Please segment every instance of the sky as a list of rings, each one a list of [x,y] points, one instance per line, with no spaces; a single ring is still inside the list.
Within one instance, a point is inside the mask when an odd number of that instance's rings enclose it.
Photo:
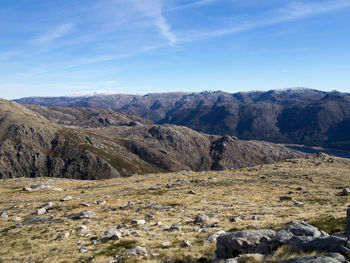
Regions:
[[[196,92],[207,90],[220,90],[231,92],[302,87],[328,91],[334,90],[350,92],[350,0],[301,0],[297,1],[275,0],[99,0],[0,0],[0,98],[11,99],[32,96],[59,96],[92,92],[105,92],[143,94],[154,92],[183,91]]]

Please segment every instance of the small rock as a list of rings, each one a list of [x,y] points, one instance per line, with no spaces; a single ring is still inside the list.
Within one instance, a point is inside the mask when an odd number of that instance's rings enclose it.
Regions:
[[[110,228],[108,229],[104,232],[104,233],[101,238],[101,241],[105,243],[106,242],[110,240],[119,240],[122,235],[116,228]]]
[[[303,203],[293,199],[294,200],[292,200],[294,205],[298,207],[304,207],[304,204]]]
[[[197,223],[205,222],[209,220],[209,217],[206,215],[202,213],[201,213],[197,215],[194,221]]]
[[[225,262],[226,263],[240,263],[234,258],[228,258],[230,259],[226,259]]]
[[[131,235],[138,237],[142,237],[142,234],[141,233],[137,231],[133,231],[132,233],[131,231]]]
[[[4,211],[0,213],[0,216],[5,219],[9,217],[8,216],[7,212]]]
[[[146,223],[146,221],[144,220],[132,220],[130,223],[133,225],[142,225]]]
[[[193,245],[187,240],[183,240],[183,245],[186,247],[190,247]]]
[[[12,234],[16,234],[21,231],[18,229],[11,229],[7,231],[7,233]]]
[[[20,217],[14,217],[13,216],[12,221],[20,221],[23,219]]]
[[[67,201],[72,200],[72,197],[67,195],[67,196],[62,197],[60,200],[61,201]]]
[[[98,218],[96,214],[93,211],[89,210],[85,210],[80,213],[76,214],[71,214],[69,217],[73,219],[96,219]]]
[[[345,196],[350,194],[350,188],[343,188],[342,192],[343,193],[341,194]]]
[[[167,248],[171,246],[173,244],[170,242],[164,242],[161,244],[163,248]]]
[[[106,203],[107,202],[103,200],[102,200],[95,201],[95,204],[100,205],[105,205]]]
[[[294,190],[298,191],[302,191],[304,189],[302,187],[298,187]]]
[[[192,194],[195,195],[197,193],[195,191],[191,189],[192,190],[189,190],[188,194]]]
[[[90,204],[86,203],[81,203],[79,204],[85,207],[90,207]]]
[[[79,248],[79,253],[84,253],[88,252],[88,251],[87,247],[83,245],[83,246]]]
[[[181,231],[181,226],[182,225],[178,224],[175,223],[171,225],[170,228],[171,231],[175,230],[180,231]]]
[[[84,233],[89,232],[89,229],[84,225],[83,225],[79,227],[78,230]]]
[[[41,208],[37,209],[37,210],[36,214],[41,215],[46,213],[47,212],[46,208]]]
[[[56,205],[52,202],[47,202],[49,203],[46,203],[38,207],[38,209],[46,208],[45,209],[47,210],[55,206]]]
[[[34,190],[30,187],[23,187],[23,191],[33,192],[32,191]]]
[[[153,219],[155,217],[151,214],[146,214],[146,217],[150,219]]]
[[[138,246],[135,247],[129,250],[125,253],[125,255],[140,256],[142,255],[143,256],[147,255],[147,251],[144,247]]]

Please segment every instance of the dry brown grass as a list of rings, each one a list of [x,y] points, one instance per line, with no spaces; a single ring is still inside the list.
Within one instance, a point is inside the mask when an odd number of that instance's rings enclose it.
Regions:
[[[125,262],[192,262],[206,262],[215,259],[215,244],[204,241],[209,235],[223,229],[227,231],[251,228],[277,228],[292,220],[304,220],[311,222],[331,215],[336,218],[344,217],[349,201],[349,197],[337,195],[343,187],[350,187],[350,161],[343,159],[326,157],[320,158],[302,159],[250,168],[219,172],[153,174],[97,181],[88,181],[42,178],[33,179],[21,178],[0,182],[0,211],[8,211],[9,219],[0,218],[0,262],[79,262],[83,260],[95,262],[107,262],[136,244],[146,247],[148,254],[147,259],[129,258]],[[11,220],[15,215],[25,219],[33,216],[37,206],[50,201],[59,205],[46,214],[56,216],[57,221],[52,223],[17,227],[18,223]],[[142,237],[132,235],[117,241],[92,244],[91,237],[99,238],[106,229],[124,223],[128,224],[130,231],[138,231]],[[87,209],[94,211],[99,218],[89,222],[68,219],[67,215]],[[20,190],[25,186],[34,184],[47,184],[65,189],[61,192],[45,190],[33,192],[27,192]],[[201,227],[192,221],[199,212],[203,212],[211,218],[207,224],[206,233],[199,233]],[[181,223],[182,231],[164,232],[164,227],[155,225],[158,220],[169,226],[174,223]],[[295,207],[292,201],[280,201],[279,196],[289,196],[304,203],[304,207]],[[130,226],[131,219],[145,219],[148,231],[141,226]],[[148,207],[153,204],[170,206],[171,210],[163,211]],[[248,219],[237,222],[230,222],[230,217],[246,214]],[[88,252],[83,254],[78,253],[80,240],[88,247]],[[90,230],[89,235],[82,234],[77,229],[82,225],[86,225]],[[135,205],[127,211],[119,208],[130,201]],[[58,202],[65,195],[71,195],[73,200],[66,202]],[[193,247],[183,247],[182,242],[185,238],[192,243]],[[58,234],[70,232],[69,238],[57,239]],[[93,204],[97,200],[106,200],[106,204],[102,206]],[[170,248],[162,248],[162,242],[172,242]],[[19,229],[18,234],[8,233],[12,229]],[[91,204],[90,208],[82,207],[82,202]],[[158,184],[162,186],[156,190],[148,190]],[[167,188],[166,184],[177,184],[175,188]],[[154,219],[147,219],[146,214],[154,214]],[[189,184],[182,184],[179,180],[188,180]],[[195,191],[196,195],[188,194],[191,188]],[[257,215],[259,220],[249,219],[253,215]],[[302,190],[295,189],[302,186]]]

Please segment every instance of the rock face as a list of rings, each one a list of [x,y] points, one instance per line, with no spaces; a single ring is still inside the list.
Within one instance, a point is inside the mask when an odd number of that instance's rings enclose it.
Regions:
[[[31,111],[24,107],[8,101],[0,100],[0,178],[10,178],[23,176],[32,177],[50,176],[53,177],[64,177],[82,179],[105,178],[115,177],[119,175],[117,171],[112,167],[102,158],[84,147],[82,138],[72,131],[63,129],[53,124],[43,117]]]
[[[276,233],[271,230],[259,230],[247,231],[242,231],[231,233],[221,235],[217,237],[217,241],[216,254],[219,258],[232,258],[237,256],[241,254],[256,253],[260,253],[264,254],[270,252],[274,246],[273,239]]]
[[[272,90],[265,92],[241,92],[232,94],[220,91],[195,93],[165,93],[148,94],[144,96],[134,95],[119,95],[69,98],[65,97],[49,98],[25,98],[16,101],[23,104],[33,104],[47,106],[85,107],[121,110],[139,115],[160,124],[170,124],[183,125],[204,133],[223,135],[233,135],[245,139],[266,140],[276,142],[313,145],[345,149],[350,150],[350,99],[349,94],[337,92],[326,92],[301,88],[303,89]]]

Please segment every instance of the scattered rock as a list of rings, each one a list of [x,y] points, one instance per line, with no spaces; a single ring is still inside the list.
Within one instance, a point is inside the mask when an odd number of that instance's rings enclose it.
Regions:
[[[74,220],[81,219],[96,219],[98,218],[96,214],[93,211],[89,210],[85,210],[80,213],[76,214],[71,214],[69,217],[72,219],[76,219]]]
[[[13,216],[12,221],[20,221],[23,219],[20,217],[14,217]]]
[[[33,190],[33,189],[27,186],[28,187],[23,187],[23,191],[32,192]]]
[[[46,208],[39,208],[38,210],[37,208],[36,214],[41,215],[46,213],[47,212]]]
[[[294,190],[298,191],[302,191],[304,189],[302,187],[298,187]]]
[[[194,221],[197,223],[205,222],[209,220],[209,217],[206,215],[202,213],[201,213],[197,215]]]
[[[129,250],[125,253],[125,255],[138,256],[145,256],[147,255],[147,251],[144,247],[138,246],[135,247]]]
[[[342,192],[343,193],[341,194],[345,196],[350,195],[350,188],[343,188]]]
[[[86,203],[81,203],[82,206],[86,207],[90,207],[90,204]]]
[[[72,200],[72,197],[68,195],[63,197],[59,200],[62,201],[67,201]]]
[[[89,229],[84,225],[80,226],[78,229],[79,231],[84,233],[89,232]]]
[[[192,190],[189,190],[188,194],[192,194],[195,195],[197,193],[195,191],[191,189]]]
[[[122,234],[115,228],[110,228],[108,229],[104,232],[104,233],[101,238],[101,241],[104,243],[110,240],[117,240],[121,238]]]
[[[228,258],[230,259],[226,259],[225,262],[226,263],[240,263],[234,258]]]
[[[38,207],[38,209],[46,208],[45,209],[47,210],[54,207],[56,205],[52,202],[47,202],[49,203],[46,203]]]
[[[146,217],[150,219],[154,219],[154,216],[151,214],[146,214]]]
[[[302,202],[292,199],[294,205],[298,207],[304,207],[304,204]]]
[[[84,253],[88,252],[88,251],[87,247],[83,245],[83,247],[82,245],[79,249],[79,253]]]
[[[179,231],[181,231],[181,224],[180,224],[175,223],[171,225],[169,229],[169,230],[174,231],[174,230]]]
[[[183,246],[187,247],[191,247],[193,245],[187,240],[183,240]]]
[[[104,200],[99,200],[94,202],[96,203],[94,204],[101,205],[105,205],[106,203],[106,201]]]
[[[142,219],[143,220],[132,220],[130,223],[133,225],[143,225],[147,222],[146,221]]]
[[[170,242],[164,242],[161,244],[163,248],[166,248],[171,247],[172,243]]]
[[[8,216],[7,212],[3,211],[1,213],[0,211],[0,216],[5,219],[9,217]]]

